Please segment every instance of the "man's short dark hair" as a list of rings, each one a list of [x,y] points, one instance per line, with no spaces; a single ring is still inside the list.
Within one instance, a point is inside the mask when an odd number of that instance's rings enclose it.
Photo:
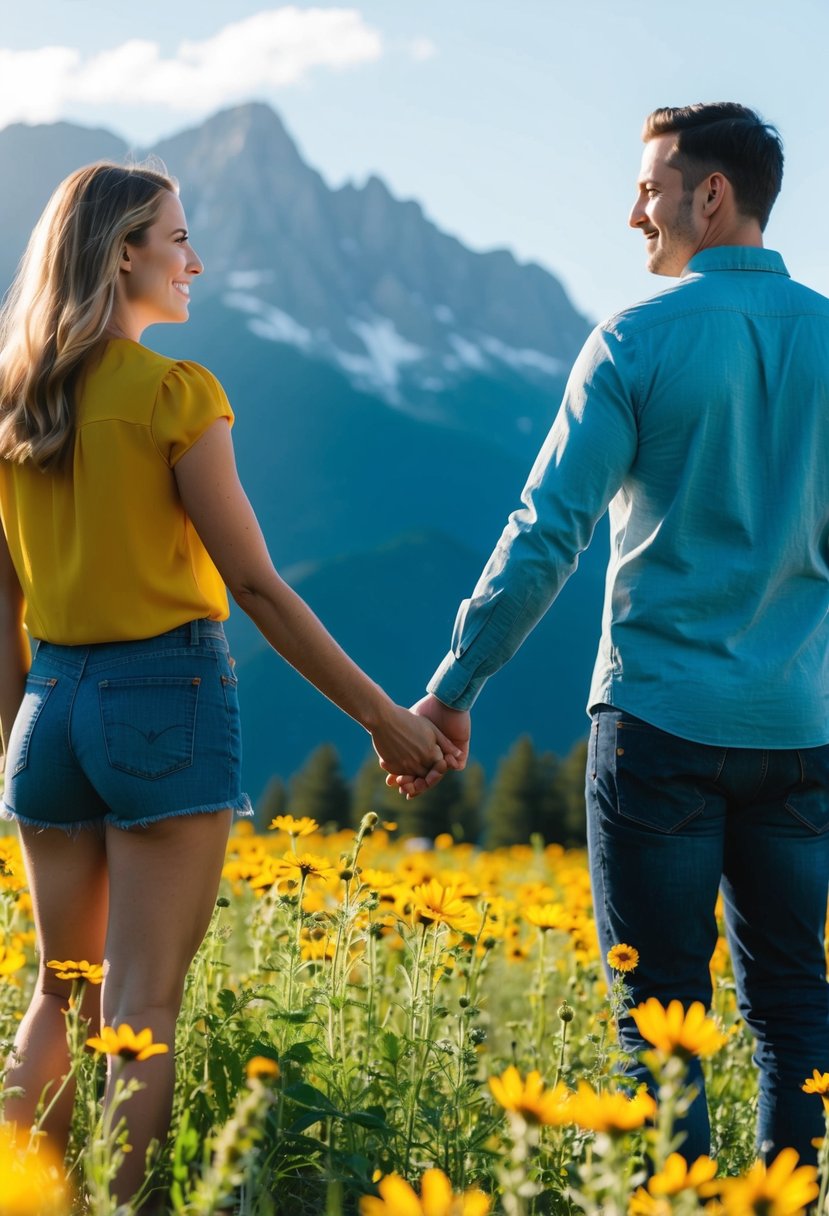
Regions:
[[[703,178],[713,172],[722,172],[731,183],[737,207],[742,214],[757,219],[764,230],[781,186],[784,160],[782,142],[776,129],[763,121],[756,112],[740,104],[723,102],[656,109],[645,121],[642,137],[645,142],[663,134],[676,133],[676,145],[668,162],[682,172],[685,190],[693,190]]]

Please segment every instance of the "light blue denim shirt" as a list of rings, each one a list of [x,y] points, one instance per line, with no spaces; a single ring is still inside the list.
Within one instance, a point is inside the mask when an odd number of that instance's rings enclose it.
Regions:
[[[676,286],[607,320],[593,331],[573,368],[560,411],[529,475],[520,508],[513,513],[471,596],[459,609],[450,651],[428,686],[449,707],[470,708],[487,678],[509,659],[558,594],[609,506],[611,538],[602,635],[587,706],[608,702],[685,739],[725,746],[787,748],[829,743],[829,300],[790,279],[779,253],[752,247],[720,246],[696,254]]]

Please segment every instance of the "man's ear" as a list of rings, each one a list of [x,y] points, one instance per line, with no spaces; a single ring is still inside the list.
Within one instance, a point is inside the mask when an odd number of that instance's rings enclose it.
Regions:
[[[716,172],[709,175],[702,184],[703,190],[702,208],[704,216],[710,218],[718,210],[722,203],[729,186],[728,180],[723,173]]]

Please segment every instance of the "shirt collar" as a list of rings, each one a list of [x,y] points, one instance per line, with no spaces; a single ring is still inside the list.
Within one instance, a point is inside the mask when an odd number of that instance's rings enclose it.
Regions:
[[[705,273],[713,271],[729,271],[733,270],[769,272],[789,277],[789,273],[780,254],[772,250],[750,246],[735,246],[723,245],[705,249],[693,256],[682,273],[682,277],[695,273]]]

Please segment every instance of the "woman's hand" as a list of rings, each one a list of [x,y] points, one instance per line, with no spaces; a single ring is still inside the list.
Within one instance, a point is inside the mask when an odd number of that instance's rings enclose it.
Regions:
[[[396,705],[392,705],[371,732],[372,742],[382,768],[390,774],[410,774],[418,778],[422,790],[438,783],[448,768],[457,769],[463,767],[462,751],[429,719]]]
[[[430,721],[443,738],[448,739],[456,754],[451,767],[461,771],[465,767],[468,759],[471,734],[471,718],[468,710],[456,710],[446,706],[432,694],[428,694],[412,707],[411,713]],[[411,770],[392,770],[386,780],[387,785],[409,798],[415,797],[438,782],[442,775],[433,772],[424,777]]]

